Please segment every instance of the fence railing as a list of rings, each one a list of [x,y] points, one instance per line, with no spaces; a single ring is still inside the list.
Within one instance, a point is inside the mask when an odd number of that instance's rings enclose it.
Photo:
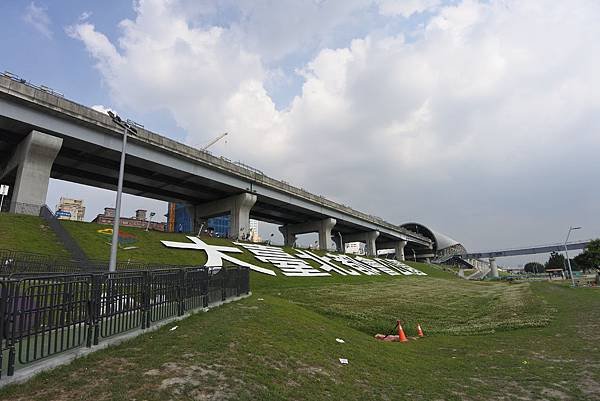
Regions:
[[[212,303],[249,293],[249,270],[237,267],[210,268],[205,266],[190,268],[124,271],[113,273],[60,272],[56,273],[18,273],[0,276],[0,377],[14,375],[15,370],[37,361],[80,347],[93,347],[106,339],[125,332],[147,328],[159,321],[178,316],[197,309],[207,307]]]
[[[108,271],[108,261],[96,260],[89,259],[84,261],[71,258],[55,257],[48,255],[33,253],[0,249],[0,275],[24,272],[52,272],[54,273]],[[134,262],[117,262],[117,270],[149,270],[163,268],[179,268],[182,266],[173,265],[153,264]]]

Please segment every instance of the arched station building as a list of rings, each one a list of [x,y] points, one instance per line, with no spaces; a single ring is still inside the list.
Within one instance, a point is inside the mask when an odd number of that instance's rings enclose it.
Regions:
[[[432,249],[411,247],[410,244],[405,247],[404,251],[405,259],[419,261],[428,263],[435,260],[444,259],[449,256],[467,253],[465,247],[458,241],[418,223],[411,222],[409,223],[402,224],[402,227],[422,235],[428,238],[432,241]]]

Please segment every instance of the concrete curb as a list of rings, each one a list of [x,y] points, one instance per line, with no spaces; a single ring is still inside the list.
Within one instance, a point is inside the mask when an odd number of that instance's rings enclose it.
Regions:
[[[216,308],[224,304],[241,300],[251,296],[252,292],[247,293],[249,294],[230,298],[224,301],[219,301],[209,304],[208,308],[200,308],[190,311],[183,315],[171,318],[158,322],[146,329],[141,329],[124,333],[107,339],[91,348],[81,347],[58,354],[48,359],[44,359],[25,368],[17,370],[13,376],[3,376],[0,382],[0,389],[8,385],[22,383],[41,373],[72,362],[76,359],[83,357],[100,350],[117,345],[146,333],[153,332],[164,326],[187,318],[201,312],[206,312],[211,309]]]

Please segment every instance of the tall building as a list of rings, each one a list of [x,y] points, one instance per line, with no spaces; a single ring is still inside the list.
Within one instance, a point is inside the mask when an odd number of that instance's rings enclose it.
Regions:
[[[60,204],[56,206],[56,210],[55,214],[58,219],[67,220],[83,221],[85,214],[85,209],[86,209],[83,205],[83,200],[61,197],[59,203]]]

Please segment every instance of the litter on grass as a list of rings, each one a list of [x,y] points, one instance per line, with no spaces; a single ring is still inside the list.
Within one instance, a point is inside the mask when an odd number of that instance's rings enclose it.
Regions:
[[[178,327],[179,326],[175,326],[173,327],[168,331],[173,331],[177,329]]]
[[[344,358],[339,358],[340,363],[346,365],[348,364],[348,359]]]
[[[264,298],[258,298],[258,301],[264,301]]]
[[[338,338],[336,338],[336,342],[340,343],[344,343],[346,342],[342,339]]]

